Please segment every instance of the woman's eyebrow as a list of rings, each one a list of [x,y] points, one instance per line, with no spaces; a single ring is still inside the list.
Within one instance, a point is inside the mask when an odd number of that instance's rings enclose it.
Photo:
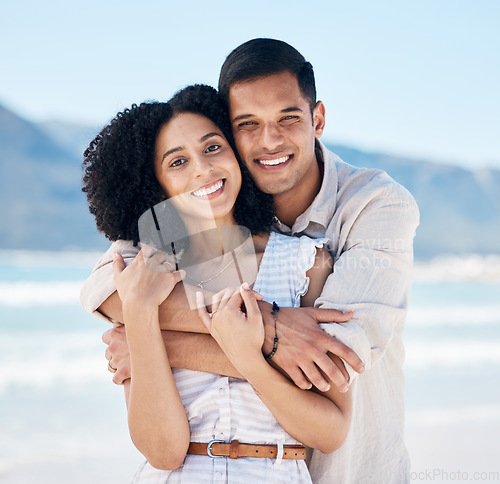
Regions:
[[[163,156],[161,161],[163,164],[164,159],[173,153],[180,151],[181,151],[185,148],[180,146],[179,147],[173,148],[167,151]]]
[[[163,163],[164,160],[170,155],[177,152],[181,151],[185,149],[186,148],[182,146],[178,146],[180,147],[173,148],[167,151],[163,156],[161,162]],[[223,138],[223,137],[220,133],[214,132],[210,132],[200,138],[199,142],[201,143],[214,136],[219,136],[217,137]]]
[[[201,137],[199,141],[201,143],[214,136],[218,136],[222,138],[222,135],[219,133],[215,132],[211,132]]]

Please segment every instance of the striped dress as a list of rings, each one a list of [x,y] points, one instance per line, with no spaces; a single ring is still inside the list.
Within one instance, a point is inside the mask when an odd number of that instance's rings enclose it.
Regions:
[[[237,440],[243,443],[266,444],[299,444],[280,425],[245,380],[202,372],[174,368],[174,376],[190,425],[192,442],[208,442],[213,439],[226,441]],[[171,471],[157,470],[145,461],[134,475],[132,483],[156,484],[167,483],[188,483],[192,484],[215,483],[246,483],[271,482],[275,484],[312,483],[305,461],[268,459],[264,458],[216,458],[188,454],[181,468]],[[307,292],[309,281],[305,273],[313,266],[317,247],[322,247],[327,239],[313,240],[305,236],[299,238],[286,236],[272,232],[262,258],[254,289],[263,295],[267,302],[276,301],[279,306],[300,307],[300,298]]]

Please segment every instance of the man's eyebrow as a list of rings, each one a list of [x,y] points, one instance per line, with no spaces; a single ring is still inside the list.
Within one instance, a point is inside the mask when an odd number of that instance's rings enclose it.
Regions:
[[[303,110],[297,106],[290,106],[292,107],[285,108],[280,111],[280,113],[301,112],[303,112]],[[243,115],[236,116],[232,121],[233,123],[239,121],[247,119],[254,117],[254,115],[252,114],[241,114]]]
[[[284,108],[286,109],[281,110],[281,113],[286,113],[300,111],[298,112],[302,112],[304,111],[300,108],[296,106],[291,106],[293,107]]]
[[[255,115],[249,114],[244,114],[237,116],[231,121],[234,122],[241,121],[241,120],[250,118],[254,116]]]

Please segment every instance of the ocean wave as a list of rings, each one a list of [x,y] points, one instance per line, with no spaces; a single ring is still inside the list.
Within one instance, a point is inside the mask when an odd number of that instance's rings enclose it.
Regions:
[[[491,325],[500,324],[500,304],[492,305],[468,305],[457,304],[459,305],[427,306],[410,306],[407,318],[407,325],[410,327],[427,327],[452,326]]]
[[[437,257],[427,262],[415,261],[414,268],[414,280],[420,282],[455,281],[471,281],[494,282],[500,282],[500,255],[494,254],[483,256],[472,254],[460,256],[446,255]]]
[[[17,307],[49,306],[53,305],[70,304],[79,302],[79,294],[84,281],[42,281],[38,282],[32,281],[13,281],[11,282],[0,282],[0,306]]]
[[[500,405],[494,405],[484,404],[482,405],[472,405],[455,408],[439,408],[407,412],[406,417],[407,424],[411,426],[433,426],[454,425],[458,423],[465,423],[470,422],[475,423],[500,421]]]
[[[0,341],[0,373],[2,377],[0,381],[0,391],[7,389],[10,385],[34,387],[49,387],[53,385],[77,385],[96,382],[110,379],[104,356],[105,346],[101,341],[99,331],[86,332],[64,333],[49,331],[29,332],[29,337],[23,334],[1,334]]]
[[[405,367],[413,369],[426,369],[438,367],[446,367],[481,366],[500,363],[500,341],[483,341],[479,340],[473,341],[469,340],[465,341],[460,341],[446,340],[437,342],[429,341],[413,341],[405,343],[406,353]]]
[[[7,265],[12,267],[23,268],[88,268],[90,271],[95,265],[104,252],[66,251],[40,251],[18,250],[10,250],[0,249],[0,265]]]

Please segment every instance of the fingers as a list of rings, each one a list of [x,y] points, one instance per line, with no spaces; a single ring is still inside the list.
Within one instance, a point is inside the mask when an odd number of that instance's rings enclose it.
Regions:
[[[257,303],[256,294],[259,294],[254,291],[251,291],[247,283],[243,283],[240,288],[239,294],[240,294],[242,299],[245,304],[248,319],[260,314],[260,310]]]
[[[103,333],[102,338],[103,343],[107,345],[109,345],[111,341],[111,333],[113,330],[113,328],[112,328]]]
[[[234,288],[226,288],[213,296],[212,299],[212,314],[222,308],[221,304],[224,300],[225,301],[231,297],[234,292]]]
[[[366,370],[363,362],[355,352],[349,347],[336,338],[328,338],[327,351],[341,358],[345,361],[358,373],[362,373]]]
[[[186,274],[185,270],[181,270],[183,269],[169,273],[173,276],[174,280],[173,284],[174,286],[185,278]]]
[[[264,298],[264,296],[258,292],[254,290],[250,290],[253,294],[256,300],[258,301],[262,301]],[[247,283],[242,283],[245,284]]]
[[[117,370],[117,372],[113,374],[112,381],[117,385],[124,385],[127,380],[130,380],[130,377],[126,377],[124,378]]]
[[[118,275],[125,269],[125,265],[122,255],[117,252],[113,252],[112,255],[113,265],[112,263],[113,269],[113,274],[116,279],[117,274]]]
[[[303,373],[299,367],[296,366],[288,370],[288,374],[289,378],[293,381],[296,386],[303,390],[308,390],[312,388],[311,381],[307,380]]]
[[[305,375],[308,381],[321,391],[324,392],[330,390],[331,386],[322,374],[314,362],[308,362],[308,364],[301,366],[301,369]]]
[[[321,380],[318,384],[310,378],[309,374],[306,375],[319,390],[324,392],[330,390],[330,385],[327,381],[327,379],[343,393],[349,391],[348,378],[348,374],[344,367],[342,360],[339,357],[332,361],[329,356],[324,354],[316,360],[315,368],[320,368],[321,372],[320,374]]]
[[[323,308],[311,308],[313,315],[318,322],[335,322],[340,323],[349,321],[353,315],[352,311],[347,311],[345,312],[337,309]]]

